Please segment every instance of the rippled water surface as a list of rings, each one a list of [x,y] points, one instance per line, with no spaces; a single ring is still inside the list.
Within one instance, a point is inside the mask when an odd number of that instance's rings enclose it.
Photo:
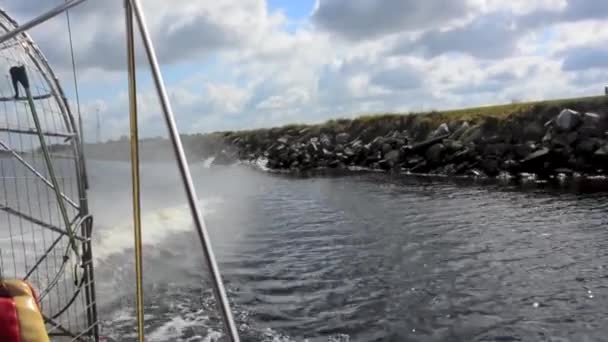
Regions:
[[[212,238],[244,341],[599,341],[608,336],[608,231],[608,196],[606,192],[578,192],[493,184],[459,183],[452,181],[389,176],[381,174],[319,175],[307,179],[266,174],[243,167],[205,169],[200,165],[194,171]],[[180,185],[171,165],[147,165],[143,168],[147,339],[151,341],[214,341],[220,338],[221,325],[215,309],[202,264],[200,246],[192,230]],[[96,216],[97,276],[105,335],[126,342],[134,337],[132,241],[127,164],[91,162],[92,207]]]

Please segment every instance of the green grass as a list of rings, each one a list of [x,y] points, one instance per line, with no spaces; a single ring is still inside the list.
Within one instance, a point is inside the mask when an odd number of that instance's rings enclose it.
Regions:
[[[534,108],[548,108],[552,106],[562,107],[587,108],[608,108],[608,96],[592,96],[585,97],[560,99],[493,105],[459,109],[436,111],[421,113],[375,113],[362,115],[353,119],[339,118],[329,120],[323,123],[313,124],[293,124],[267,129],[259,129],[235,132],[226,132],[227,136],[238,136],[242,137],[259,134],[263,132],[269,133],[276,132],[283,134],[292,134],[296,135],[303,130],[313,134],[317,134],[327,130],[335,132],[346,131],[350,126],[355,125],[362,127],[376,124],[387,123],[392,125],[419,126],[428,129],[436,127],[444,122],[459,121],[468,121],[472,125],[488,118],[504,119],[514,115],[526,114],[535,112]]]
[[[505,118],[511,115],[529,111],[533,106],[542,105],[546,105],[565,106],[569,104],[591,101],[601,100],[605,100],[607,96],[594,96],[590,97],[574,98],[550,100],[517,103],[498,105],[486,106],[445,111],[440,113],[445,115],[446,118],[455,119],[475,121],[485,117]]]
[[[477,122],[487,117],[502,118],[527,112],[535,106],[542,105],[548,106],[552,105],[559,106],[565,106],[579,104],[585,102],[604,102],[608,101],[608,96],[591,96],[587,97],[560,99],[526,102],[475,107],[459,109],[436,111],[425,113],[389,113],[367,114],[354,119],[364,123],[380,120],[390,120],[397,119],[405,115],[416,115],[429,116],[433,118],[431,121],[446,121],[459,120],[473,122]]]

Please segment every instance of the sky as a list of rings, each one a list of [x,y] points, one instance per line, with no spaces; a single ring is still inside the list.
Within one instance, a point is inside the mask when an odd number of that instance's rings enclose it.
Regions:
[[[188,134],[225,130],[249,129],[295,123],[311,123],[339,117],[352,117],[366,113],[426,111],[520,101],[602,94],[608,82],[608,1],[584,0],[424,0],[144,0],[144,9],[180,130]],[[124,14],[121,0],[90,0],[70,11],[82,115],[85,123],[85,135],[89,141],[95,137],[96,113],[101,117],[102,139],[115,139],[128,133],[128,113],[125,52]],[[30,32],[47,57],[75,106],[66,17],[61,15]],[[165,136],[166,132],[142,48],[138,43],[138,71],[140,130],[143,137]],[[5,0],[1,6],[22,23],[64,0]]]

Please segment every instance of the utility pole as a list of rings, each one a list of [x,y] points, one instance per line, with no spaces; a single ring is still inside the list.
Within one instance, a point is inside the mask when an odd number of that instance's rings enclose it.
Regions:
[[[100,110],[98,106],[96,109],[96,141],[98,144],[101,143],[101,131],[100,114]]]

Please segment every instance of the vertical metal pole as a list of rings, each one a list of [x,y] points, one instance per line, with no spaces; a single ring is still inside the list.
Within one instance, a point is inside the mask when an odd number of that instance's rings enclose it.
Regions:
[[[227,336],[229,337],[232,342],[239,342],[240,340],[227,297],[205,225],[198,203],[198,199],[177,127],[161,73],[155,52],[141,7],[139,0],[130,0],[138,25],[146,52],[157,92],[169,133],[181,176],[185,189],[195,227],[201,243],[205,257],[207,266],[211,275],[216,300],[222,314]]]
[[[133,209],[135,264],[136,272],[136,297],[138,332],[138,342],[144,342],[144,315],[143,276],[142,243],[141,218],[140,202],[139,159],[138,125],[137,110],[137,99],[136,76],[135,54],[134,39],[133,14],[132,8],[129,0],[125,0],[124,4],[125,6],[126,32],[129,97],[130,125],[130,141],[132,184]]]

